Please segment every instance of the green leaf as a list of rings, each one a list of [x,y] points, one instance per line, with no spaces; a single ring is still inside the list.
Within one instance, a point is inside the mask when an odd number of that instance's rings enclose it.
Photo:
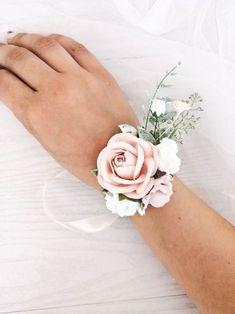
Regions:
[[[113,193],[107,190],[104,190],[105,193],[112,197],[113,195]]]
[[[91,172],[93,175],[97,176],[98,174],[98,169],[92,169]]]
[[[176,112],[172,111],[170,112],[168,112],[163,115],[163,116],[166,120],[170,120],[174,118],[176,114]]]
[[[140,203],[140,206],[141,210],[144,210],[144,204],[142,200]]]
[[[137,135],[137,132],[136,128],[131,125],[127,124],[122,124],[118,125],[118,126],[123,133],[129,133],[135,136]]]
[[[162,97],[160,98],[166,102],[170,102],[175,100],[174,99],[167,96]]]
[[[148,131],[142,128],[138,128],[138,130],[139,138],[144,139],[146,141],[150,142],[155,145],[156,143],[156,141],[153,135]]]
[[[152,115],[151,115],[149,119],[149,122],[153,125],[155,125],[157,120],[157,118]]]
[[[127,198],[124,194],[120,194],[118,195],[119,201],[122,201],[126,199]]]

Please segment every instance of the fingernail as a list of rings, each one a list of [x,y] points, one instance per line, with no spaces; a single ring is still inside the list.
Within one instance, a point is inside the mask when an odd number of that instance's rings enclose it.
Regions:
[[[14,37],[15,36],[15,32],[10,30],[9,30],[6,35],[6,40],[8,41]]]

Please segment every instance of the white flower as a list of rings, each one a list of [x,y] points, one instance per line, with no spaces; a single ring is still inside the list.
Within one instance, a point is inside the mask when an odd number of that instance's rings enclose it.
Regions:
[[[105,193],[106,205],[109,210],[114,213],[119,215],[120,217],[131,216],[135,215],[137,211],[138,212],[142,215],[144,214],[144,210],[141,209],[140,202],[136,201],[137,200],[133,201],[129,199],[127,199],[119,200],[119,194],[115,193],[113,193],[107,192],[109,193]]]
[[[167,105],[167,111],[173,112],[171,111],[173,111],[177,113],[177,115],[181,114],[181,113],[190,109],[192,105],[191,102],[182,101],[180,100],[175,100],[177,101],[168,102]]]
[[[160,115],[165,113],[166,109],[165,101],[159,99],[155,99],[152,104],[151,108],[152,112],[156,112],[157,116],[159,117]]]
[[[118,125],[122,132],[123,133],[127,133],[131,134],[135,136],[137,135],[137,129],[134,127],[128,124],[121,124],[119,125]]]
[[[159,170],[160,170],[167,173],[168,174],[175,174],[179,169],[181,162],[181,161],[177,155],[178,150],[176,142],[173,140],[168,138],[164,138],[157,146],[159,155],[158,158],[158,164]]]

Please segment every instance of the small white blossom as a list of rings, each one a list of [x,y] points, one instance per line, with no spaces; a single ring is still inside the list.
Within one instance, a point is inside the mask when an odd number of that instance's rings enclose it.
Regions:
[[[156,112],[157,116],[159,117],[160,115],[165,113],[166,109],[165,101],[164,100],[156,99],[155,99],[152,104],[151,108],[152,112]]]
[[[122,132],[123,133],[127,133],[131,134],[135,136],[137,135],[137,129],[134,127],[128,124],[121,124],[119,125],[118,125]]]
[[[177,115],[181,114],[181,113],[190,109],[192,105],[191,102],[182,101],[180,100],[175,100],[177,101],[168,102],[167,105],[167,111],[173,112],[171,111],[173,111],[177,113]]]
[[[140,206],[140,202],[136,201],[131,201],[133,200],[127,199],[119,200],[119,194],[115,193],[113,193],[108,192],[105,196],[106,201],[106,205],[109,210],[113,213],[117,214],[121,217],[132,216],[136,214],[136,212],[143,212],[143,211]]]
[[[164,138],[157,146],[159,155],[158,158],[158,162],[159,170],[160,170],[167,173],[168,174],[174,174],[179,171],[180,166],[181,162],[180,158],[176,155],[178,151],[177,145],[175,141],[171,139],[167,138]]]

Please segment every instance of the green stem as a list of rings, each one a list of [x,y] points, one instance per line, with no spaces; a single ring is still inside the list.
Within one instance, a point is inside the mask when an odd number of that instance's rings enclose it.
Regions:
[[[176,122],[178,118],[178,117],[174,120],[176,121],[173,120],[170,126],[166,129],[165,130],[162,134],[159,134],[161,135],[157,138],[156,139],[158,142],[162,137],[168,130],[172,128],[173,125],[174,127],[174,122]]]
[[[171,125],[161,134],[160,135],[156,140],[159,141],[160,141],[160,140],[167,131],[172,128],[172,126],[175,128],[181,124],[186,116],[189,114],[187,113],[186,115],[182,115],[181,117],[183,118],[176,124],[175,124],[180,117],[180,116],[176,116],[175,120],[173,120]],[[169,137],[170,139],[170,137],[172,133],[171,133]],[[173,130],[172,132],[174,132]]]
[[[151,110],[152,105],[155,98],[159,89],[167,77],[177,68],[179,64],[178,64],[174,66],[170,71],[165,74],[165,75],[161,80],[157,86],[152,98],[150,102],[150,103],[147,114],[144,128],[146,130],[148,125],[150,112]]]
[[[158,118],[157,116],[156,121],[154,128],[154,132],[153,133],[155,139],[156,137],[156,132],[158,128],[159,123],[158,122]]]
[[[188,114],[188,111],[186,114],[182,115],[182,119],[175,125],[173,125],[175,129],[170,133],[169,138],[170,138],[177,132],[178,128],[179,125],[183,122],[185,118]],[[175,122],[176,122],[178,118],[177,118]]]
[[[175,129],[170,133],[169,138],[170,138],[175,134],[178,129],[177,128]]]

